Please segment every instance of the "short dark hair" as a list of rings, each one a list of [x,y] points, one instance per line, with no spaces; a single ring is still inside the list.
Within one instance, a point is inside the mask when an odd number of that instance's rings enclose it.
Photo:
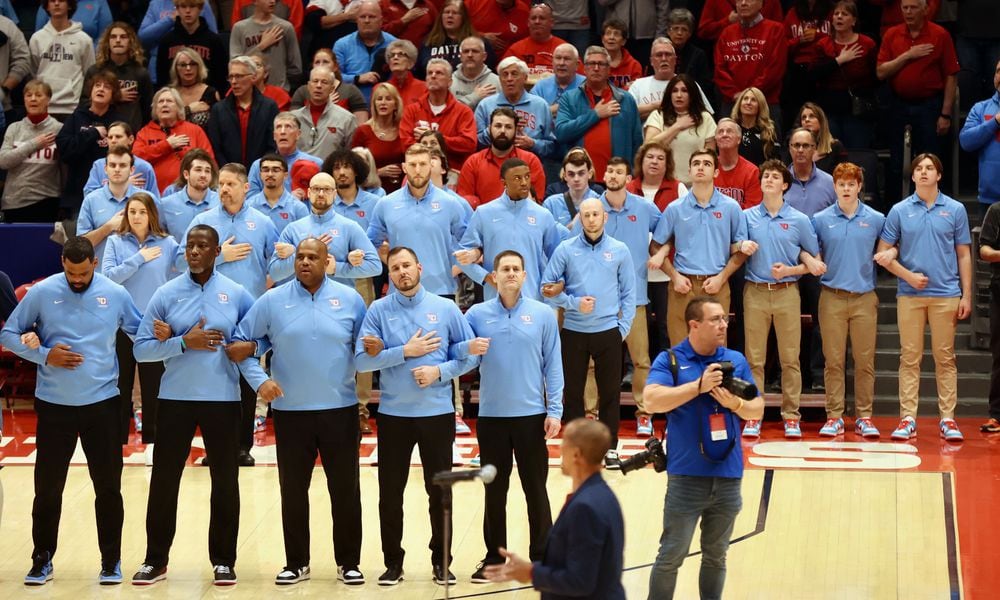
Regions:
[[[262,167],[264,162],[276,162],[280,163],[282,170],[287,173],[288,171],[288,167],[283,157],[275,152],[271,152],[263,155],[260,159],[259,165]]]
[[[494,271],[501,260],[506,257],[515,257],[520,260],[522,270],[525,266],[525,261],[523,255],[518,252],[514,250],[509,249],[500,252],[493,258]]]
[[[913,171],[919,163],[926,159],[931,161],[938,173],[943,173],[943,165],[941,160],[936,154],[924,152],[918,155],[911,161],[910,170]]]
[[[91,241],[85,237],[81,236],[75,236],[67,240],[63,247],[61,257],[67,261],[74,264],[79,264],[85,262],[92,262],[95,258],[95,250]]]
[[[75,12],[77,8],[78,4],[77,0],[67,0],[68,8],[68,17],[72,17]],[[50,0],[40,0],[40,4],[43,10],[49,15],[48,5]]]
[[[219,245],[219,235],[217,229],[205,224],[198,224],[191,227],[191,228],[187,233],[187,237],[196,232],[203,232],[208,235],[215,245]]]
[[[111,123],[107,128],[109,130],[113,128],[118,127],[122,129],[127,137],[131,137],[135,135],[131,126],[128,122],[119,120]]]
[[[391,248],[387,256],[386,261],[387,262],[396,255],[401,253],[406,252],[410,253],[413,257],[415,261],[419,263],[419,259],[416,254],[412,248],[405,246],[398,246]]]
[[[181,160],[180,168],[178,171],[178,176],[175,182],[175,186],[179,189],[184,188],[188,183],[183,171],[190,171],[195,160],[200,160],[206,162],[210,165],[212,172],[212,179],[210,183],[211,188],[217,186],[218,172],[218,166],[212,156],[205,150],[201,148],[193,148],[187,152]]]
[[[121,93],[119,79],[116,73],[109,69],[99,69],[85,79],[85,89],[84,93],[88,98],[95,83],[99,81],[106,83],[112,88],[112,99],[111,104],[115,104],[121,101]],[[69,14],[72,15],[74,8]]]
[[[220,173],[226,172],[235,175],[243,183],[247,183],[248,179],[246,167],[239,163],[231,162],[222,166],[219,170]]]
[[[612,156],[609,160],[607,164],[608,167],[613,166],[625,166],[627,174],[631,175],[632,171],[631,165],[629,163],[626,159],[620,156]]]
[[[714,166],[718,167],[718,156],[715,150],[708,148],[703,148],[693,152],[689,159],[689,167],[696,156],[706,155],[711,157]]]
[[[592,466],[600,465],[611,446],[611,433],[607,426],[599,421],[587,419],[581,417],[570,422],[563,431],[563,439],[580,450],[585,461]]]
[[[370,173],[370,169],[366,159],[352,150],[346,149],[341,149],[333,152],[327,157],[322,166],[322,172],[333,175],[333,168],[340,166],[348,166],[353,169],[355,176],[355,183],[360,188],[367,179]]]
[[[624,38],[628,38],[628,28],[626,24],[623,20],[615,18],[609,18],[604,21],[601,30],[602,36],[609,29],[613,29],[621,32]]]
[[[497,108],[490,114],[489,125],[492,126],[493,122],[496,117],[501,116],[511,118],[514,122],[516,128],[519,122],[519,118],[514,109],[508,106],[501,106]]]
[[[505,178],[507,172],[513,168],[522,167],[528,167],[527,163],[523,160],[519,158],[508,158],[502,163],[500,173],[501,179]]]
[[[721,305],[721,302],[714,297],[701,295],[694,298],[690,301],[685,309],[684,316],[685,323],[689,323],[691,321],[698,321],[702,319],[704,315],[703,305],[708,304],[717,304]]]
[[[759,171],[761,176],[766,170],[776,171],[782,174],[782,177],[785,184],[790,187],[793,182],[792,176],[786,165],[780,159],[769,159],[760,164]]]
[[[128,156],[130,160],[130,166],[135,166],[135,158],[131,149],[127,146],[123,144],[119,144],[110,147],[107,152],[107,156],[115,155],[116,156]]]

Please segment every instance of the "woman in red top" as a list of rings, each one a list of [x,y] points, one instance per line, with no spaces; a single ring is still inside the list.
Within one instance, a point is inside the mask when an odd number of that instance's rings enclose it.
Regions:
[[[375,85],[372,89],[370,107],[372,117],[359,126],[355,132],[351,146],[364,146],[370,150],[375,160],[378,174],[382,182],[382,187],[388,194],[399,189],[403,175],[401,166],[404,158],[404,151],[399,134],[399,126],[403,109],[403,101],[397,89],[391,84],[383,82]]]
[[[641,78],[643,74],[642,66],[624,47],[628,32],[626,24],[620,20],[612,18],[604,22],[602,33],[602,45],[609,52],[611,60],[611,67],[609,81],[612,85],[621,89],[628,89],[632,81]]]
[[[173,88],[162,88],[153,98],[153,119],[137,133],[133,149],[135,155],[148,161],[153,166],[160,192],[179,178],[182,157],[193,148],[201,148],[214,158],[214,154],[210,141],[202,128],[195,124],[185,120],[182,100],[177,90]]]
[[[640,146],[635,157],[633,178],[626,186],[627,191],[653,202],[661,212],[673,201],[687,193],[687,189],[683,184],[672,177],[674,166],[672,154],[668,145],[662,142],[648,141]],[[649,352],[656,354],[669,347],[666,331],[666,313],[668,277],[660,269],[650,269],[648,273],[648,296],[650,300],[650,309],[656,325]]]
[[[875,41],[869,37],[855,32],[858,16],[858,10],[854,0],[843,0],[835,3],[832,15],[833,35],[820,41],[819,46],[822,56],[814,67],[814,73],[833,134],[849,148],[869,148],[872,140],[872,122],[875,116],[875,91],[878,84],[876,73],[877,50]]]

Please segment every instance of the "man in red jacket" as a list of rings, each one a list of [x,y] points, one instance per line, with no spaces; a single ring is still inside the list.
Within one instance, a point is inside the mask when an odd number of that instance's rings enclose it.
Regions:
[[[723,115],[730,114],[737,96],[748,87],[757,87],[765,94],[772,118],[776,123],[782,123],[779,103],[787,62],[787,41],[782,23],[765,18],[761,13],[763,0],[736,0],[736,12],[739,19],[725,28],[720,35],[715,47],[715,80],[719,93]]]
[[[407,148],[418,140],[423,133],[429,130],[439,131],[445,139],[445,150],[450,165],[455,169],[460,169],[468,157],[476,148],[476,124],[473,112],[469,107],[457,101],[450,91],[452,68],[448,62],[442,59],[430,59],[426,69],[426,77],[427,95],[414,102],[409,103],[404,109],[399,128],[399,133],[403,147]]]

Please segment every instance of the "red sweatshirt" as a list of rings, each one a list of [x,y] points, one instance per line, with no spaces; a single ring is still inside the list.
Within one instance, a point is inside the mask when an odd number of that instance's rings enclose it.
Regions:
[[[789,57],[794,63],[804,65],[814,65],[823,55],[820,49],[820,42],[829,37],[832,31],[832,26],[830,20],[831,15],[826,15],[820,19],[810,19],[803,21],[797,14],[796,7],[792,7],[785,17],[784,24],[787,34]],[[805,30],[810,28],[815,30],[815,36],[811,41],[807,42],[802,41]]]
[[[721,193],[737,200],[743,210],[761,204],[762,198],[762,191],[760,185],[759,170],[755,165],[741,156],[733,170],[726,171],[720,167],[719,172],[714,181],[716,189]]]
[[[457,101],[449,91],[444,110],[436,116],[431,109],[428,94],[416,101],[406,105],[404,109],[399,128],[399,133],[404,150],[415,142],[413,131],[420,121],[426,122],[431,128],[440,132],[445,140],[447,156],[450,168],[460,170],[466,159],[475,151],[477,143],[477,129],[474,114],[469,107]]]
[[[734,10],[735,0],[706,0],[699,21],[697,35],[702,40],[716,40],[723,30],[730,25],[729,16]],[[762,13],[765,18],[781,22],[783,18],[782,6],[780,0],[764,0]]]
[[[187,152],[195,148],[201,148],[214,158],[214,154],[210,141],[201,127],[188,121],[178,121],[170,130],[169,134],[163,130],[157,122],[151,121],[137,132],[133,150],[134,155],[151,163],[161,192],[176,180],[180,172],[181,160]],[[174,150],[167,141],[168,135],[188,135],[190,145]]]
[[[476,31],[481,35],[495,32],[508,45],[520,40],[528,36],[528,17],[530,8],[528,0],[515,0],[515,4],[509,11],[505,11],[497,4],[496,0],[466,0],[465,4],[471,22]]]
[[[722,96],[731,102],[738,93],[749,87],[757,87],[764,93],[769,104],[778,104],[787,62],[787,44],[784,27],[781,23],[766,18],[749,28],[744,28],[738,23],[731,24],[722,32],[715,46],[715,82]]]
[[[538,158],[531,152],[515,148],[506,156],[502,158],[495,156],[489,147],[470,156],[462,167],[456,192],[466,199],[474,209],[499,197],[505,190],[505,185],[500,176],[500,170],[504,161],[511,158],[519,158],[529,165],[535,201],[539,202],[544,199],[545,181],[544,171]]]
[[[412,8],[425,8],[429,12],[405,25],[402,21],[402,17],[410,10],[399,0],[381,0],[380,3],[383,19],[382,31],[388,32],[397,38],[410,41],[419,49],[432,28],[438,16],[438,10],[433,3],[423,0],[417,0]]]

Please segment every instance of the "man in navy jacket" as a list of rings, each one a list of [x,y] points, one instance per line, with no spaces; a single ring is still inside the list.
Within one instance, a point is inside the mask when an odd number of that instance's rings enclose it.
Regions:
[[[499,552],[506,558],[506,564],[486,566],[485,574],[493,582],[515,581],[532,584],[540,592],[542,600],[555,600],[563,598],[614,600],[626,598],[621,581],[623,565],[624,526],[620,503],[600,474],[604,457],[611,444],[611,433],[602,422],[579,418],[568,424],[564,431],[561,450],[562,460],[561,471],[573,480],[572,490],[549,534],[544,559],[530,563],[502,547]]]

